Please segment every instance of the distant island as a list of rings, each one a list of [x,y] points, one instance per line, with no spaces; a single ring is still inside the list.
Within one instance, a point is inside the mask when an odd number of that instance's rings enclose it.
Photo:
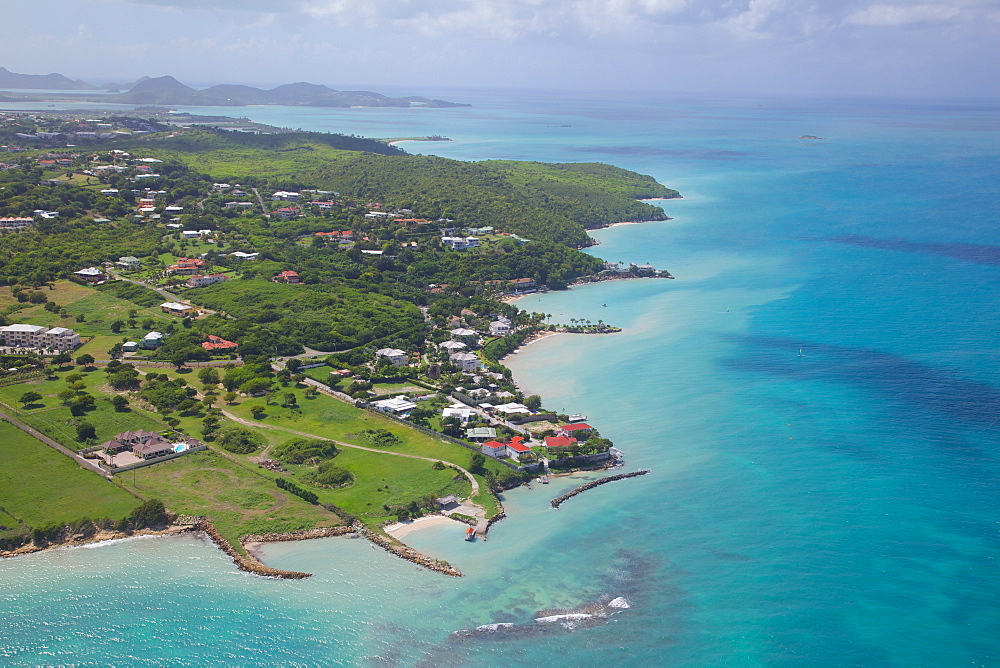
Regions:
[[[245,106],[250,105],[276,105],[326,107],[410,107],[418,106],[433,108],[467,107],[472,105],[418,96],[396,98],[369,91],[340,91],[321,85],[304,82],[281,85],[271,89],[262,89],[247,85],[221,84],[198,90],[184,84],[171,76],[144,77],[131,84],[113,84],[103,87],[96,86],[81,80],[72,80],[60,74],[37,75],[19,74],[0,67],[0,88],[35,89],[42,91],[113,91],[90,96],[83,94],[42,93],[30,97],[26,96],[8,95],[4,101],[41,101],[66,100],[151,105]]]

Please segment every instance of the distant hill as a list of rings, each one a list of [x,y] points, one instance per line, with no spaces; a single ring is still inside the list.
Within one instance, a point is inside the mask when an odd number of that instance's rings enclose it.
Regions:
[[[321,85],[304,82],[281,85],[271,89],[262,89],[246,85],[220,84],[201,90],[194,90],[169,75],[140,81],[127,92],[103,97],[104,100],[130,104],[237,106],[274,104],[281,105],[323,107],[410,107],[415,103],[433,107],[466,106],[461,104],[425,98],[395,98],[369,91],[341,91]]]
[[[54,73],[43,75],[36,75],[22,74],[11,72],[4,67],[0,67],[0,87],[26,89],[75,90],[98,90],[95,86],[80,80],[74,81],[60,74]]]
[[[470,105],[420,97],[395,98],[369,91],[340,91],[323,85],[301,82],[281,85],[271,89],[262,89],[245,85],[222,84],[199,90],[189,87],[171,76],[143,77],[131,84],[114,84],[98,87],[83,81],[73,81],[60,74],[36,75],[15,74],[0,66],[0,88],[79,90],[109,90],[113,93],[94,98],[80,96],[73,99],[144,105],[193,105],[214,106],[281,105],[321,107],[409,107],[414,105],[432,107],[462,107]]]

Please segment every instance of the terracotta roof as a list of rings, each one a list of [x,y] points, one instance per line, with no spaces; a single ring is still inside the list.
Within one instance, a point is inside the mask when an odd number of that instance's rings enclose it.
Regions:
[[[560,429],[566,432],[571,432],[588,430],[592,430],[594,428],[589,425],[585,423],[578,423],[565,425],[560,426]]]
[[[553,437],[547,437],[544,439],[544,443],[547,448],[561,448],[574,446],[578,443],[577,439],[564,436],[557,436]]]

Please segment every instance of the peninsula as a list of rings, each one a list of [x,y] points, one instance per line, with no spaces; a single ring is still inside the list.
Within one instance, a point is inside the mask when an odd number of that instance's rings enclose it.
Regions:
[[[522,394],[500,360],[523,343],[548,331],[609,334],[620,330],[603,322],[552,323],[549,315],[520,311],[510,298],[590,280],[664,275],[651,267],[611,265],[576,249],[593,243],[586,230],[619,220],[663,220],[663,210],[636,200],[678,195],[648,177],[603,164],[467,163],[406,153],[379,140],[314,133],[252,134],[162,123],[154,118],[111,116],[85,120],[9,112],[0,120],[0,353],[0,430],[0,548],[7,554],[149,530],[202,530],[251,572],[288,577],[257,563],[247,545],[261,541],[356,533],[402,558],[453,576],[458,569],[411,551],[383,528],[432,513],[455,520],[457,534],[484,538],[490,524],[505,516],[497,492],[556,472],[613,465],[622,455],[585,417],[546,410],[543,398]]]

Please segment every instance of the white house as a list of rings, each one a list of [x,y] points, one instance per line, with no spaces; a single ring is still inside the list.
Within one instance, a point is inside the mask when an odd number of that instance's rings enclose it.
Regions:
[[[439,344],[440,348],[450,353],[457,352],[463,350],[467,347],[465,343],[459,341],[451,340]]]
[[[300,197],[300,192],[282,191],[276,191],[271,198],[272,200],[283,201],[299,201]]]
[[[456,353],[451,355],[450,356],[450,360],[456,364],[463,371],[469,372],[477,370],[482,367],[479,359],[475,354],[469,353]]]
[[[463,424],[469,421],[477,415],[476,411],[466,406],[458,405],[453,405],[442,410],[442,418],[456,418]]]
[[[397,396],[392,398],[373,402],[373,406],[378,410],[382,412],[397,415],[402,415],[416,407],[416,403],[412,402],[401,396]]]
[[[384,348],[376,351],[376,356],[388,358],[396,367],[406,366],[408,360],[408,356],[406,352],[402,350],[389,348]]]
[[[88,268],[82,269],[73,273],[78,278],[91,282],[96,282],[105,279],[105,273],[100,268],[94,267],[90,267]]]
[[[505,318],[501,318],[489,324],[489,326],[491,335],[496,336],[504,336],[510,333],[511,329],[511,322]]]
[[[450,333],[452,340],[459,341],[468,344],[473,345],[478,342],[479,336],[477,332],[473,330],[465,328],[457,328],[450,331]]]
[[[241,251],[237,251],[229,254],[230,256],[235,258],[239,260],[254,260],[259,256],[259,252],[247,253]]]
[[[479,239],[473,236],[465,237],[444,236],[442,239],[443,244],[450,247],[455,250],[463,250],[480,246]]]
[[[213,275],[193,275],[188,279],[187,284],[190,287],[201,287],[225,281],[228,278],[222,274],[215,274]]]
[[[531,410],[522,404],[513,402],[500,405],[494,407],[494,411],[508,415],[516,415],[520,414],[527,415],[531,415]]]

